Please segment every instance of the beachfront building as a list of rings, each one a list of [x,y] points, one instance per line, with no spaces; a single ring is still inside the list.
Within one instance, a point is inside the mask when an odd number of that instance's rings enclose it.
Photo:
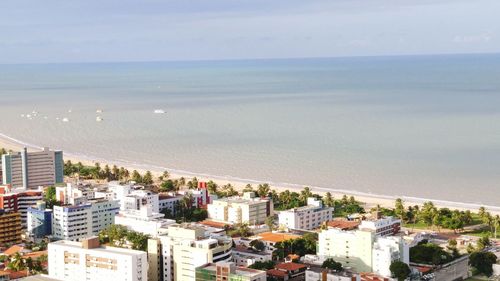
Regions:
[[[21,238],[22,230],[20,213],[16,212],[7,212],[3,210],[0,210],[0,247],[4,247],[9,246],[15,244],[21,243],[22,239]]]
[[[28,208],[35,205],[39,201],[43,199],[43,194],[42,190],[26,190],[23,188],[13,188],[9,185],[0,186],[0,208],[6,211],[19,212],[21,216],[21,220],[23,228],[26,228],[27,224],[27,216]]]
[[[279,212],[279,224],[286,227],[290,229],[308,230],[312,230],[320,227],[323,222],[331,220],[333,218],[333,214],[334,208],[328,207],[324,207],[321,200],[312,197],[307,199],[307,206],[299,207],[284,211]]]
[[[148,257],[152,266],[156,271],[152,270],[149,272],[150,280],[179,281],[196,281],[195,268],[210,263],[214,263],[224,261],[231,261],[232,255],[232,239],[226,236],[224,232],[210,228],[206,228],[196,224],[175,224],[169,226],[164,234],[155,239],[148,240]]]
[[[80,204],[76,205],[53,206],[53,219],[52,228],[53,238],[58,239],[75,241],[96,235],[102,230],[115,223],[115,216],[119,209],[118,202],[113,200],[97,199],[92,199]]]
[[[77,242],[62,240],[48,244],[48,260],[49,264],[48,269],[50,278],[67,281],[108,281],[112,280],[135,281],[147,281],[147,273],[148,269],[147,256],[146,252],[128,249],[100,246],[98,237],[86,238],[81,242]]]
[[[216,281],[223,280],[254,281],[267,281],[267,276],[265,271],[262,271],[243,267],[239,267],[235,264],[231,262],[221,262],[217,263],[210,263],[196,268],[196,281]]]
[[[375,232],[358,230],[354,231],[344,231],[337,229],[328,229],[320,232],[319,235],[317,255],[324,258],[332,258],[342,263],[344,267],[352,268],[356,272],[373,272],[385,276],[390,276],[389,267],[392,262],[398,260],[409,264],[409,249],[402,237],[394,236],[382,237],[376,236]]]
[[[382,217],[379,212],[375,212],[371,219],[364,220],[360,222],[359,229],[374,232],[376,236],[387,236],[394,235],[400,232],[401,226],[401,220],[390,216],[388,217]]]
[[[132,183],[122,184],[115,181],[108,184],[108,191],[104,192],[95,192],[95,197],[104,198],[111,198],[119,202],[120,210],[140,210],[140,206],[144,204],[150,205],[154,213],[159,213],[159,196],[158,194],[148,190],[143,190],[141,186],[138,186]]]
[[[46,205],[44,201],[40,201],[34,206],[28,208],[27,215],[27,231],[30,237],[36,239],[40,239],[52,234],[52,210],[46,209]]]
[[[123,225],[129,229],[134,231],[139,232],[150,235],[152,237],[157,237],[164,229],[168,227],[168,225],[175,224],[175,220],[167,219],[164,218],[164,214],[152,212],[151,206],[147,205],[141,205],[140,210],[130,210],[120,211],[115,217],[115,224]]]
[[[276,250],[275,246],[277,242],[282,242],[288,240],[292,240],[297,239],[302,237],[299,235],[289,233],[279,232],[263,232],[251,237],[245,238],[235,238],[234,240],[236,245],[243,245],[249,247],[251,242],[254,240],[262,241],[265,245],[265,251],[272,252]]]
[[[2,182],[5,186],[8,184],[15,188],[22,187],[26,189],[36,189],[40,186],[52,186],[59,183],[63,183],[64,177],[64,172],[63,151],[52,151],[46,148],[38,152],[28,152],[26,147],[22,151],[16,154],[4,154],[1,158],[1,166]]]
[[[221,222],[231,224],[237,224],[246,223],[252,225],[264,224],[267,217],[274,214],[273,203],[271,199],[267,198],[256,198],[254,192],[245,192],[242,196],[238,196],[216,199],[212,203],[207,205],[208,215],[209,219],[217,222]]]

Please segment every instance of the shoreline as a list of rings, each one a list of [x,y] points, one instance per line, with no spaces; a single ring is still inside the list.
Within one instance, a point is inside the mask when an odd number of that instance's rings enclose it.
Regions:
[[[102,168],[104,165],[123,167],[131,171],[136,170],[142,174],[148,170],[155,176],[160,176],[166,169],[174,179],[182,177],[187,178],[197,177],[201,181],[209,181],[211,180],[219,185],[224,185],[230,183],[236,190],[241,191],[248,184],[256,185],[264,183],[270,184],[271,188],[279,192],[286,190],[293,190],[299,192],[305,185],[301,185],[289,183],[284,183],[268,182],[256,180],[239,178],[230,176],[217,176],[174,169],[153,165],[134,163],[123,160],[111,160],[75,153],[63,151],[65,161],[69,160],[74,163],[80,162],[85,165],[89,165],[93,166],[96,162],[100,163]],[[472,203],[455,202],[451,201],[413,197],[414,196],[398,196],[375,194],[350,190],[336,189],[314,186],[309,186],[312,192],[322,195],[329,191],[334,198],[340,198],[344,195],[351,196],[355,196],[357,201],[364,203],[364,206],[369,209],[378,205],[382,207],[394,207],[394,203],[397,198],[401,198],[407,206],[412,205],[421,205],[425,202],[432,201],[436,207],[463,210],[477,211],[480,207],[484,207],[490,212],[494,214],[500,214],[500,206],[495,206]],[[4,134],[0,133],[0,148],[10,149],[16,151],[26,147],[30,150],[41,150],[44,148],[37,145],[20,141]]]

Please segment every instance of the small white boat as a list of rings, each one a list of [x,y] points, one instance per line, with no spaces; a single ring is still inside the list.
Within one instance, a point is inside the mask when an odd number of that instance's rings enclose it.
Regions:
[[[96,113],[101,113],[104,111],[102,109],[98,109],[97,108]]]
[[[154,110],[154,113],[157,114],[164,114],[165,112],[165,111],[161,109],[158,109]]]
[[[31,114],[27,114],[26,116],[27,118],[31,118],[32,117]]]
[[[102,122],[104,119],[102,117],[98,116],[96,118],[96,122]]]
[[[23,118],[26,116],[23,114],[20,115],[22,119]]]
[[[72,110],[70,109],[69,108],[68,113],[72,113]]]
[[[70,121],[68,117],[67,119],[66,117],[62,119],[62,122],[69,122]]]

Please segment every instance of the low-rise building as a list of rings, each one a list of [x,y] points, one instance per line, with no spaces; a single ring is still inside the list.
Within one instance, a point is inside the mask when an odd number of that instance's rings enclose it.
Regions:
[[[236,264],[238,266],[248,267],[257,262],[263,262],[272,261],[272,252],[268,251],[257,251],[244,245],[240,245],[233,248],[233,260]]]
[[[387,236],[394,235],[400,232],[401,226],[401,220],[393,217],[382,217],[378,214],[369,219],[360,222],[359,229],[362,230],[371,231],[375,233],[376,236]]]
[[[307,206],[300,207],[280,212],[278,216],[279,218],[279,224],[286,227],[290,229],[309,230],[319,228],[321,224],[332,219],[333,215],[334,208],[328,207],[324,207],[321,200],[312,197],[307,200]]]
[[[22,241],[21,237],[22,233],[21,218],[20,213],[16,212],[7,212],[3,210],[0,210],[0,246],[3,247],[15,244],[21,243]]]
[[[265,245],[265,250],[272,252],[277,249],[275,247],[276,243],[281,242],[288,240],[292,240],[297,239],[302,237],[302,236],[289,233],[277,232],[264,232],[257,235],[247,238],[243,238],[234,242],[241,245],[249,246],[249,245],[252,240],[258,240],[262,241]]]
[[[52,234],[55,239],[59,239],[75,241],[90,237],[96,235],[102,230],[114,224],[115,224],[115,215],[118,213],[119,207],[117,202],[113,200],[97,199],[92,199],[78,205],[54,206],[53,213]]]
[[[27,231],[30,236],[35,239],[40,239],[52,234],[52,219],[53,213],[51,209],[46,209],[46,205],[44,201],[39,201],[36,206],[30,207],[28,208],[27,223]]]
[[[196,281],[219,281],[223,280],[254,281],[266,281],[267,276],[265,271],[263,271],[241,267],[236,266],[233,262],[220,262],[218,263],[212,263],[201,266],[196,268]]]
[[[229,224],[237,224],[246,223],[252,225],[264,224],[267,217],[274,214],[273,201],[268,198],[256,198],[254,192],[247,192],[242,196],[238,196],[216,199],[212,203],[207,205],[208,216],[211,220],[228,223]]]
[[[290,280],[304,280],[307,267],[306,265],[292,262],[285,263],[276,264],[275,269],[267,270],[267,275],[277,280],[281,280],[285,281]]]
[[[106,281],[113,280],[136,281],[147,281],[148,265],[146,252],[120,248],[101,246],[97,237],[94,237],[85,239],[81,242],[77,242],[62,240],[48,244],[49,277],[60,280],[69,281]]]
[[[174,220],[164,218],[164,214],[157,213],[153,213],[149,205],[142,205],[140,210],[130,210],[120,211],[115,217],[115,224],[126,226],[128,229],[150,235],[152,237],[156,237],[161,234],[164,229],[168,227],[168,225],[174,224],[177,222]]]
[[[305,277],[305,281],[361,281],[359,274],[348,271],[335,272],[331,270],[326,269],[319,267],[312,267],[306,270]]]

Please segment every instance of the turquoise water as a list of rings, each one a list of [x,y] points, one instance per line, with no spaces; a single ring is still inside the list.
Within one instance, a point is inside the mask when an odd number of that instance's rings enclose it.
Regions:
[[[63,149],[67,152],[105,159],[210,175],[280,183],[288,183],[395,196],[401,195],[500,206],[500,55],[472,55],[468,56],[438,56],[200,62],[80,64],[26,65],[0,65],[0,132],[24,142]],[[20,116],[37,110],[40,114],[31,120]],[[154,109],[164,109],[167,114],[153,114]],[[104,122],[96,122],[96,115],[102,116]],[[96,114],[96,109],[103,109],[103,114]],[[71,122],[61,122],[66,116]]]

